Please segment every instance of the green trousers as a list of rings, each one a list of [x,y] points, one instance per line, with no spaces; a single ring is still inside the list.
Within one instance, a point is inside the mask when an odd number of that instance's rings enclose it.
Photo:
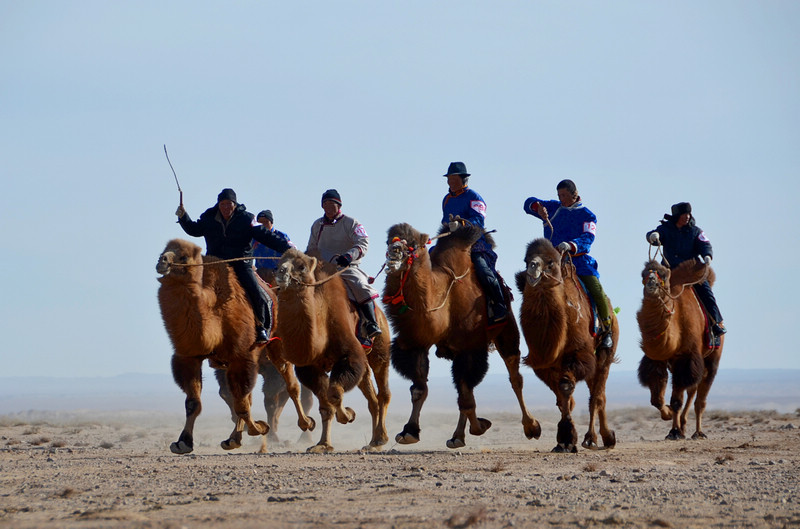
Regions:
[[[597,307],[598,315],[601,322],[604,326],[610,325],[611,319],[609,308],[609,304],[602,286],[598,277],[591,275],[584,275],[579,277],[586,287],[593,299]]]

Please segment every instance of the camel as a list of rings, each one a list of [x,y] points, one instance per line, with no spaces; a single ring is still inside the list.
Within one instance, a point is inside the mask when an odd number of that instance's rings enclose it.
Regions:
[[[466,225],[451,233],[441,230],[435,251],[428,252],[429,236],[404,223],[392,226],[388,231],[385,286],[383,302],[396,333],[391,350],[392,365],[399,374],[413,383],[410,388],[412,407],[410,418],[395,439],[399,444],[411,444],[420,441],[420,413],[428,394],[429,348],[435,344],[437,356],[452,361],[451,373],[458,395],[459,420],[452,436],[445,444],[452,449],[466,446],[465,431],[468,422],[471,435],[483,435],[491,426],[491,421],[477,416],[473,389],[483,380],[488,368],[489,348],[496,348],[503,359],[509,374],[510,382],[522,412],[523,431],[528,439],[537,438],[542,434],[540,424],[527,409],[522,395],[523,379],[520,373],[519,329],[511,311],[505,324],[488,328],[487,299],[477,279],[470,256],[471,247],[481,237],[481,227]],[[506,287],[506,305],[511,308],[511,295]]]
[[[615,432],[607,425],[605,389],[610,367],[614,362],[619,333],[618,322],[614,314],[611,328],[613,343],[612,349],[598,348],[602,338],[594,331],[593,311],[588,295],[580,285],[574,266],[569,260],[562,261],[562,255],[548,239],[538,238],[528,245],[525,257],[527,270],[516,275],[517,285],[524,295],[519,319],[529,351],[524,361],[554,393],[561,416],[557,429],[557,443],[552,452],[577,452],[578,437],[571,415],[575,405],[573,394],[577,382],[585,381],[589,389],[589,427],[582,443],[583,448],[599,449],[594,423],[597,419],[604,448],[613,448],[616,444]]]
[[[355,421],[355,411],[342,405],[343,394],[357,385],[367,400],[372,420],[372,438],[364,450],[377,451],[388,442],[385,420],[391,394],[389,386],[389,327],[383,312],[376,306],[376,314],[382,333],[374,339],[371,348],[365,349],[355,334],[359,319],[354,303],[349,302],[345,284],[330,264],[291,248],[284,253],[279,263],[276,276],[281,314],[275,334],[287,360],[294,364],[297,376],[304,385],[310,388],[318,399],[322,428],[320,441],[307,449],[313,453],[326,453],[334,450],[331,440],[331,427],[334,416],[339,423],[346,424]],[[374,372],[377,394],[371,376]]]
[[[314,421],[305,414],[299,399],[300,388],[291,366],[275,352],[277,348],[254,344],[255,319],[250,304],[232,269],[226,264],[213,264],[220,260],[210,256],[202,256],[200,247],[188,241],[175,239],[168,242],[157,263],[156,270],[161,274],[158,298],[163,321],[173,346],[172,371],[175,382],[185,393],[186,422],[178,440],[170,445],[170,450],[178,455],[193,452],[193,430],[195,421],[201,411],[202,363],[207,359],[211,367],[222,370],[231,396],[229,401],[235,425],[230,437],[220,443],[224,450],[240,448],[243,429],[245,425],[249,435],[266,435],[269,425],[263,421],[254,421],[250,413],[252,394],[262,356],[266,354],[284,379],[287,389],[298,413],[298,425],[303,431],[313,429]],[[268,289],[274,307],[275,294]],[[273,321],[278,315],[273,311]]]
[[[715,278],[713,270],[707,265],[693,260],[685,261],[672,270],[650,259],[645,265],[642,275],[644,289],[642,306],[637,315],[641,336],[641,347],[644,353],[638,369],[638,377],[641,384],[650,389],[652,406],[659,410],[662,420],[672,420],[672,427],[666,438],[671,440],[684,439],[688,412],[692,402],[695,398],[696,429],[692,439],[703,439],[708,438],[702,430],[702,417],[706,406],[708,394],[717,372],[724,342],[724,335],[720,337],[719,346],[710,346],[706,336],[706,317],[694,290],[689,286],[707,279],[712,286]],[[668,372],[672,373],[672,395],[668,407],[664,402]],[[684,391],[686,395],[685,406],[683,402]]]

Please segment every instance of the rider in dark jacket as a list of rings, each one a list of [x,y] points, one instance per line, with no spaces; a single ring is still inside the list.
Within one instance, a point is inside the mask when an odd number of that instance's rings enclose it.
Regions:
[[[290,248],[289,240],[274,232],[269,231],[263,226],[255,223],[253,215],[247,211],[244,204],[238,204],[235,192],[227,187],[218,195],[217,204],[203,212],[197,221],[192,221],[181,204],[176,212],[181,226],[188,235],[205,238],[208,255],[223,259],[231,259],[253,256],[253,239],[281,253]],[[260,288],[251,260],[241,260],[230,263],[253,308],[256,321],[256,343],[266,343],[269,338],[266,328],[270,327],[270,313],[266,295]]]
[[[647,232],[646,238],[651,245],[662,246],[664,265],[672,269],[682,262],[700,257],[708,266],[713,256],[712,246],[702,229],[696,226],[695,220],[691,213],[691,204],[687,202],[683,202],[672,205],[671,214],[665,214],[661,224],[655,229]],[[714,295],[707,280],[693,286],[700,300],[713,322],[712,331],[719,337],[727,332]]]

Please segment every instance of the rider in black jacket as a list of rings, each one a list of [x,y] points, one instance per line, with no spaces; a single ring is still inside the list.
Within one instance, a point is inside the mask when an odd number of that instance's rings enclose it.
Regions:
[[[203,212],[197,221],[192,221],[181,204],[176,212],[179,224],[188,235],[206,238],[207,254],[222,259],[253,257],[253,239],[276,251],[282,253],[291,247],[288,239],[254,222],[254,216],[246,210],[245,205],[237,203],[236,193],[231,189],[226,187],[217,197],[217,204]],[[243,260],[230,263],[253,308],[256,321],[256,343],[266,343],[269,339],[267,329],[270,325],[270,313],[265,293],[260,288],[251,260]]]
[[[702,229],[697,226],[693,217],[690,203],[682,202],[672,205],[670,214],[665,214],[661,224],[655,229],[647,232],[646,238],[651,245],[662,246],[663,253],[666,267],[673,268],[684,261],[701,257],[708,266],[713,256],[712,246]],[[713,323],[712,330],[717,337],[727,332],[714,295],[708,281],[694,285],[695,292],[708,313]]]

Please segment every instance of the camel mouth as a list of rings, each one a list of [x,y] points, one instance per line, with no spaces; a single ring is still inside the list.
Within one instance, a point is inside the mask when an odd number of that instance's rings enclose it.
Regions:
[[[386,258],[385,262],[387,273],[396,273],[401,269],[406,259],[406,251],[402,244],[396,243],[392,243],[386,253]]]
[[[168,275],[171,271],[171,260],[163,253],[159,258],[156,267],[156,271],[163,276]]]
[[[528,263],[526,272],[526,276],[527,284],[533,287],[537,286],[541,282],[543,275],[542,266],[541,262],[535,259]]]

